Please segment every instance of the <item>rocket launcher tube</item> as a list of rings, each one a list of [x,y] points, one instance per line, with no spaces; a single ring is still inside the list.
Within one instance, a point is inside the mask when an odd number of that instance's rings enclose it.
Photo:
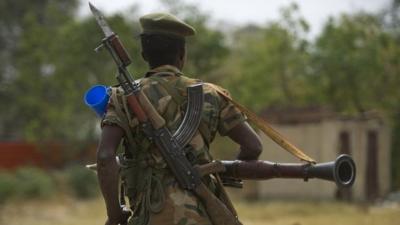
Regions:
[[[265,180],[275,178],[300,178],[306,181],[311,178],[317,178],[335,182],[338,187],[342,188],[351,187],[355,181],[356,175],[356,166],[351,156],[343,154],[341,155],[334,161],[323,163],[314,164],[300,163],[277,163],[266,161],[257,160],[251,161],[242,161],[238,160],[234,161],[221,161],[227,171],[221,175],[224,176],[236,179],[251,180]]]

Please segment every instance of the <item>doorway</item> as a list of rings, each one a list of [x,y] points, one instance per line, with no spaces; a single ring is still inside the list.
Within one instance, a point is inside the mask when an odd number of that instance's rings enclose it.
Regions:
[[[366,190],[366,196],[367,200],[371,201],[375,200],[378,196],[379,191],[378,180],[378,134],[376,130],[370,130],[367,134],[367,153],[366,176],[366,182],[365,186]]]
[[[346,154],[350,155],[351,153],[351,144],[350,133],[347,131],[341,131],[339,134],[338,154]],[[352,198],[352,192],[350,188],[340,189],[338,188],[335,195],[336,199],[346,201],[350,201]]]

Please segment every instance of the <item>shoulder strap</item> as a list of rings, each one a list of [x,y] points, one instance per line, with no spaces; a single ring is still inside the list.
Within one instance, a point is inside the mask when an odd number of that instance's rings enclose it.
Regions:
[[[211,83],[206,84],[214,88],[217,92],[219,94],[223,97],[230,102],[246,115],[250,121],[256,125],[262,132],[272,139],[272,140],[296,157],[306,162],[315,163],[316,161],[307,155],[301,150],[289,142],[286,138],[273,128],[264,120],[248,109],[239,103],[235,101],[227,94],[225,90],[224,90],[218,86]]]

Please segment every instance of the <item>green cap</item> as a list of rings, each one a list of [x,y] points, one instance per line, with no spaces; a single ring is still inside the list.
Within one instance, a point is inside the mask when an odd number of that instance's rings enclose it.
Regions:
[[[152,13],[141,17],[140,19],[140,23],[142,27],[142,34],[163,34],[176,36],[180,37],[184,37],[194,35],[196,32],[194,28],[176,17],[170,14],[166,13]]]

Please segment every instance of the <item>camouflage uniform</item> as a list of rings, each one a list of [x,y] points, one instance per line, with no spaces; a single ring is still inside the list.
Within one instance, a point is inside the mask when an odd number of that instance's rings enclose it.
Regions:
[[[153,225],[212,225],[203,206],[193,194],[180,188],[157,149],[145,136],[126,104],[126,100],[120,87],[112,87],[112,93],[106,114],[102,121],[102,125],[117,125],[125,130],[124,142],[125,154],[121,175],[126,187],[126,194],[129,199],[133,215],[128,224],[135,225],[142,225],[146,224]],[[173,132],[177,129],[182,120],[186,105],[186,87],[201,81],[185,77],[176,67],[165,65],[149,71],[140,82],[143,91],[160,114],[166,121],[167,127]],[[231,129],[246,119],[241,112],[217,93],[215,89],[209,85],[204,84],[204,103],[201,123],[198,131],[185,149],[188,159],[193,165],[206,163],[212,160],[209,150],[209,146],[218,131],[221,135],[225,135]],[[215,180],[208,175],[202,179],[212,191],[216,192]]]

